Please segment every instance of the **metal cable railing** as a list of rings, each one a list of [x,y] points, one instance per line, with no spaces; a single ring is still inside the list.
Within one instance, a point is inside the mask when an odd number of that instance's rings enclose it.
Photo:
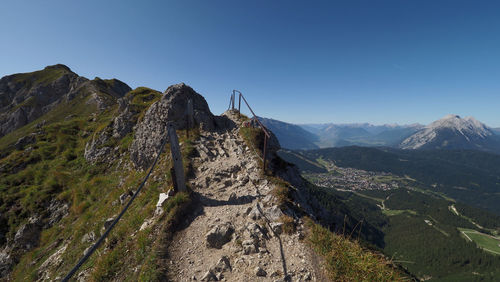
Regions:
[[[253,115],[253,119],[256,120],[262,129],[264,133],[264,137],[263,156],[263,164],[264,172],[266,169],[266,163],[267,157],[266,159],[267,151],[267,142],[268,140],[271,136],[269,132],[266,127],[262,124],[258,118],[241,92],[237,90],[233,90],[232,94],[230,99],[229,108],[235,111],[235,94],[237,93],[239,94],[238,111],[237,109],[239,116],[241,112],[241,100],[243,99],[244,102],[252,114]]]

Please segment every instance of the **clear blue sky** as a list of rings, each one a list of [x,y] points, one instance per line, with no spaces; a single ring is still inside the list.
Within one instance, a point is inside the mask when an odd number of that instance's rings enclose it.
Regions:
[[[474,116],[491,126],[500,128],[500,1],[425,0],[365,1],[220,1],[216,0],[148,1],[84,1],[52,0],[36,1],[3,0],[0,10],[0,76],[36,70],[55,63],[64,63],[77,73],[87,77],[118,78],[133,87],[146,86],[163,91],[172,83],[185,82],[205,96],[213,112],[218,114],[226,109],[231,89],[241,89],[259,115],[296,123],[336,122],[407,123],[428,123],[449,113]]]

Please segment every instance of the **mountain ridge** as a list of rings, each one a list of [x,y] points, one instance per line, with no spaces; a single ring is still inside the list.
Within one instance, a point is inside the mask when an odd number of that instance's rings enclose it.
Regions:
[[[184,280],[251,279],[271,281],[281,278],[285,280],[325,280],[345,277],[347,272],[353,277],[392,280],[400,276],[400,272],[377,252],[363,248],[356,242],[329,230],[340,224],[341,214],[330,217],[307,191],[307,185],[294,168],[275,155],[280,146],[272,132],[267,144],[268,171],[262,169],[263,130],[246,125],[247,118],[231,112],[218,116],[212,114],[205,99],[192,88],[182,83],[172,85],[162,92],[142,87],[123,93],[126,89],[119,81],[96,78],[68,88],[61,88],[51,108],[0,137],[0,279],[27,280],[58,280],[74,266],[104,232],[126,204],[129,208],[98,250],[73,277],[80,281],[122,281],[126,279],[151,281]],[[173,188],[172,159],[168,147],[158,160],[155,168],[140,194],[134,194],[165,135],[167,123],[173,125],[177,133],[188,189],[173,195],[168,191]],[[30,72],[24,76],[24,91],[2,91],[0,97],[28,92],[46,83],[50,88],[68,70],[61,65],[46,69],[53,77],[37,81]],[[188,99],[192,100],[195,127],[187,131],[186,110]],[[330,225],[320,228],[318,218],[327,218]],[[170,195],[164,203],[156,203],[163,193]],[[197,238],[178,237],[183,230]],[[320,230],[321,236],[312,237],[312,230]],[[169,263],[171,255],[180,258],[174,263]],[[172,244],[172,238],[178,238],[179,246]],[[346,250],[356,252],[354,260]],[[344,261],[339,269],[335,261]]]
[[[293,149],[309,149],[333,147],[357,145],[364,146],[395,146],[422,127],[420,124],[399,125],[395,124],[375,125],[367,123],[337,124],[332,123],[318,124],[292,124],[276,120],[271,123],[264,120],[264,124],[272,130],[278,132],[277,136],[280,142],[284,144],[294,144],[294,146],[283,146],[284,148]],[[303,133],[299,128],[306,130],[308,138],[295,138],[296,135]]]

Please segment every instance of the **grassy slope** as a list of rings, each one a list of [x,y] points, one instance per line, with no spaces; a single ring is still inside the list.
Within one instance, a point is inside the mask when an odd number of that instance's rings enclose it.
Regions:
[[[307,239],[314,251],[323,257],[326,264],[325,267],[329,277],[333,281],[392,281],[403,280],[400,272],[385,258],[361,247],[359,243],[342,235],[334,233],[308,219],[306,222],[308,229]]]
[[[62,256],[61,263],[50,266],[51,277],[65,273],[72,267],[91,243],[81,241],[83,236],[92,231],[98,236],[101,234],[103,223],[106,219],[115,215],[123,208],[116,201],[121,193],[136,189],[145,172],[124,169],[116,164],[94,165],[87,163],[83,156],[84,146],[94,133],[105,128],[116,114],[117,105],[92,118],[97,109],[85,104],[87,97],[84,93],[67,104],[61,105],[40,119],[7,135],[0,139],[0,150],[9,154],[0,161],[0,166],[5,165],[11,168],[24,164],[28,165],[13,174],[10,168],[0,176],[0,191],[2,198],[0,205],[0,212],[8,217],[11,235],[30,215],[43,213],[47,202],[55,198],[70,204],[70,213],[54,226],[42,232],[39,246],[22,256],[12,274],[12,279],[16,281],[34,280],[39,276],[38,269],[46,259],[63,247],[67,247]],[[92,280],[115,279],[132,281],[139,280],[160,280],[162,267],[158,253],[154,251],[160,242],[158,238],[163,236],[152,236],[166,231],[163,227],[175,220],[189,202],[189,194],[177,194],[165,207],[166,211],[158,221],[142,231],[138,230],[146,218],[152,217],[159,192],[166,191],[171,185],[169,172],[170,162],[169,151],[167,147],[151,178],[128,211],[112,232],[108,239],[80,270],[90,270]],[[145,88],[139,88],[128,93],[131,98],[131,103],[136,112],[135,118],[140,119],[149,106],[161,97],[161,93]],[[34,125],[44,119],[47,123],[43,128],[44,134],[38,136],[30,151],[15,151],[11,145],[19,138],[37,130]],[[120,140],[114,140],[114,145],[127,148],[133,138],[131,134]],[[183,147],[183,155],[191,154],[187,145]],[[180,142],[191,144],[181,133]]]

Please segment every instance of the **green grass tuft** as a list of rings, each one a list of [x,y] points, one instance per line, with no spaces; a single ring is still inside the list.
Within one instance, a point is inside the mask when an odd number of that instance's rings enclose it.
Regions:
[[[332,281],[399,281],[404,280],[392,265],[390,261],[363,248],[356,242],[337,234],[331,232],[327,229],[315,223],[311,220],[307,218],[306,223],[308,230],[307,235],[307,239],[316,253],[322,256],[325,262],[328,275]]]

